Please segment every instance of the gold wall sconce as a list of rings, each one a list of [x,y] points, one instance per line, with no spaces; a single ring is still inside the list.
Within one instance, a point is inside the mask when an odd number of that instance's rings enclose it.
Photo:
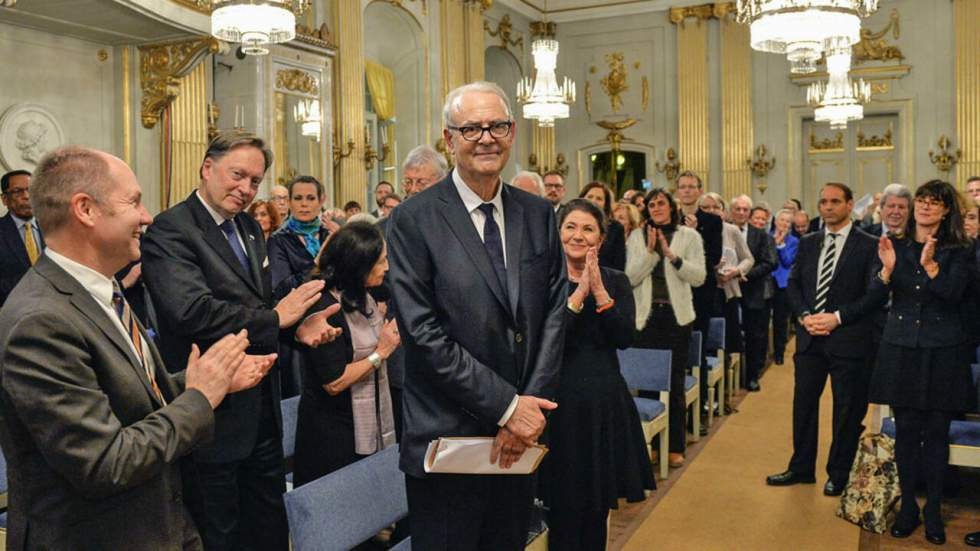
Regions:
[[[339,164],[340,160],[349,157],[353,152],[355,145],[355,141],[350,137],[346,143],[346,151],[339,145],[335,142],[332,147],[333,162],[335,169]]]
[[[961,157],[961,151],[958,147],[955,151],[949,151],[952,144],[949,138],[942,134],[937,144],[940,150],[938,154],[930,149],[928,153],[930,161],[934,164],[939,171],[943,173],[947,173],[951,171],[954,166],[958,163]]]
[[[668,182],[671,183],[675,181],[681,169],[681,164],[677,158],[677,154],[674,148],[671,147],[666,150],[666,160],[662,166],[659,160],[655,164],[656,171],[663,174]]]
[[[776,162],[774,157],[767,159],[767,149],[764,144],[760,144],[755,151],[755,158],[746,159],[746,162],[752,173],[759,181],[757,187],[763,195],[768,187],[765,180],[768,174],[774,167]]]

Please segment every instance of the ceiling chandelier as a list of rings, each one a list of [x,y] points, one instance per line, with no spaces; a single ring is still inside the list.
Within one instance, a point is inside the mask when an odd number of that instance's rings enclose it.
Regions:
[[[523,116],[527,119],[536,120],[539,127],[553,127],[555,119],[569,118],[569,105],[575,102],[576,94],[576,85],[568,77],[564,77],[560,88],[555,73],[560,43],[555,39],[556,24],[547,22],[547,0],[545,0],[543,13],[545,20],[531,23],[531,30],[535,38],[531,45],[535,71],[533,81],[528,77],[522,78],[517,85],[517,102],[523,105]]]
[[[240,42],[243,53],[250,55],[264,55],[269,53],[268,45],[290,41],[295,38],[296,14],[301,14],[309,7],[311,0],[212,0],[212,12],[211,17],[212,35],[221,40],[228,42]]]
[[[860,40],[860,20],[877,10],[879,0],[737,0],[737,22],[750,24],[750,42],[753,49],[765,52],[785,54],[791,65],[791,72],[798,75],[816,71],[816,63],[824,52],[852,46]]]
[[[827,83],[817,82],[811,84],[807,91],[807,103],[815,107],[814,116],[816,122],[829,122],[831,129],[843,129],[851,121],[863,119],[863,104],[871,100],[871,86],[863,80],[853,81],[848,77],[851,61],[851,48],[844,48],[833,51],[827,58],[829,77]]]

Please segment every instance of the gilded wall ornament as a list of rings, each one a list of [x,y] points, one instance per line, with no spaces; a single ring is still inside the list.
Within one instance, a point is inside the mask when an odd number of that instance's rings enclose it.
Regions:
[[[613,113],[617,113],[621,110],[623,102],[621,95],[629,89],[627,81],[628,74],[626,66],[624,64],[624,55],[621,51],[605,55],[609,68],[609,73],[599,81],[606,94],[609,98]]]
[[[867,138],[863,131],[859,130],[857,134],[857,150],[875,150],[894,149],[893,140],[892,129],[888,128],[881,138],[875,134]]]
[[[861,40],[852,47],[852,60],[855,65],[859,65],[865,61],[888,61],[895,60],[900,61],[905,59],[901,50],[896,46],[890,45],[883,37],[890,32],[895,40],[900,37],[900,21],[897,9],[893,9],[888,23],[882,30],[875,32],[863,27],[860,32]]]
[[[277,72],[276,83],[276,88],[305,93],[305,94],[316,95],[319,93],[319,82],[315,77],[306,72],[299,69],[281,69]]]
[[[844,147],[844,136],[842,132],[837,132],[834,139],[828,138],[818,141],[815,135],[811,129],[809,151],[811,153],[817,153],[836,152],[843,151]]]
[[[710,3],[695,6],[677,7],[670,8],[669,13],[669,19],[673,24],[681,26],[683,28],[688,18],[695,18],[699,26],[706,20],[715,17],[714,13],[715,5]]]
[[[668,182],[674,182],[676,179],[681,169],[681,164],[678,159],[676,151],[673,147],[669,147],[665,153],[666,159],[663,165],[661,165],[660,161],[656,161],[655,166],[656,171],[663,174]]]
[[[505,14],[498,23],[496,29],[492,29],[488,21],[484,21],[484,30],[492,37],[500,39],[500,46],[505,49],[509,49],[510,46],[520,47],[523,52],[524,44],[523,36],[518,36],[515,38],[511,38],[513,31],[513,26],[509,14]]]
[[[537,154],[532,152],[528,158],[528,165],[531,170],[538,173],[540,176],[552,171],[559,173],[563,178],[567,177],[569,168],[566,162],[566,156],[562,153],[557,153],[554,166],[542,165],[539,162]]]
[[[163,110],[169,106],[179,93],[179,78],[187,74],[209,53],[217,53],[222,46],[218,40],[210,36],[172,43],[139,46],[140,58],[140,78],[142,91],[141,108],[141,118],[144,128],[153,128],[158,121]]]
[[[648,108],[650,96],[649,83],[647,76],[643,76],[641,81],[642,85],[642,110],[645,114]]]
[[[591,82],[588,80],[586,80],[585,85],[585,90],[584,101],[587,112],[590,116],[592,113],[592,105],[591,86]]]
[[[337,45],[326,23],[323,23],[317,30],[310,27],[297,23],[296,28],[296,40],[323,48],[332,49],[336,49]]]
[[[952,143],[947,136],[942,135],[937,144],[940,152],[936,153],[930,149],[928,153],[930,161],[934,164],[939,171],[943,173],[947,173],[951,171],[954,166],[958,163],[961,157],[961,151],[958,147],[954,152],[950,150]]]
[[[767,149],[764,144],[760,144],[755,151],[755,158],[746,159],[746,163],[752,173],[759,181],[757,187],[761,193],[764,193],[768,187],[765,180],[768,174],[775,166],[775,158],[767,158]]]
[[[605,141],[609,143],[613,152],[619,152],[621,149],[621,143],[626,139],[622,132],[624,130],[635,125],[639,121],[633,118],[629,118],[622,121],[597,121],[597,125],[609,131],[606,137]]]

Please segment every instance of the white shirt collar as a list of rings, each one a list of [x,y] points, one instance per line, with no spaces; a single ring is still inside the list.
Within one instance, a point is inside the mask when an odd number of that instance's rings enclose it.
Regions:
[[[32,227],[36,225],[33,218],[26,220],[21,218],[16,215],[11,211],[10,214],[13,219],[18,230],[22,229],[26,224],[31,223]]]
[[[113,280],[91,268],[68,258],[47,247],[44,254],[68,273],[101,304],[112,306]]]
[[[845,242],[853,226],[853,222],[848,222],[848,224],[836,232],[832,233],[836,233],[840,241],[838,242]],[[824,225],[824,229],[827,235],[831,233],[828,228]]]
[[[452,179],[468,213],[471,213],[486,202],[475,193],[463,180],[459,173],[454,169],[452,173]],[[498,212],[503,214],[502,192],[503,184],[498,182],[496,194],[489,202],[493,204]]]
[[[206,209],[213,219],[216,225],[220,225],[219,226],[227,220],[226,218],[211,207],[203,197],[200,192],[200,190],[195,191],[198,198]]]

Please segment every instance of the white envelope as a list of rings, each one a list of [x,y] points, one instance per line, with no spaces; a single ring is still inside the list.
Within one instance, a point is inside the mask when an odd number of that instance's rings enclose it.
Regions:
[[[490,464],[490,454],[494,441],[494,437],[444,437],[429,443],[424,462],[424,469],[428,473],[527,475],[535,471],[548,450],[545,446],[537,445],[527,448],[521,458],[508,469],[503,469],[497,464]]]

